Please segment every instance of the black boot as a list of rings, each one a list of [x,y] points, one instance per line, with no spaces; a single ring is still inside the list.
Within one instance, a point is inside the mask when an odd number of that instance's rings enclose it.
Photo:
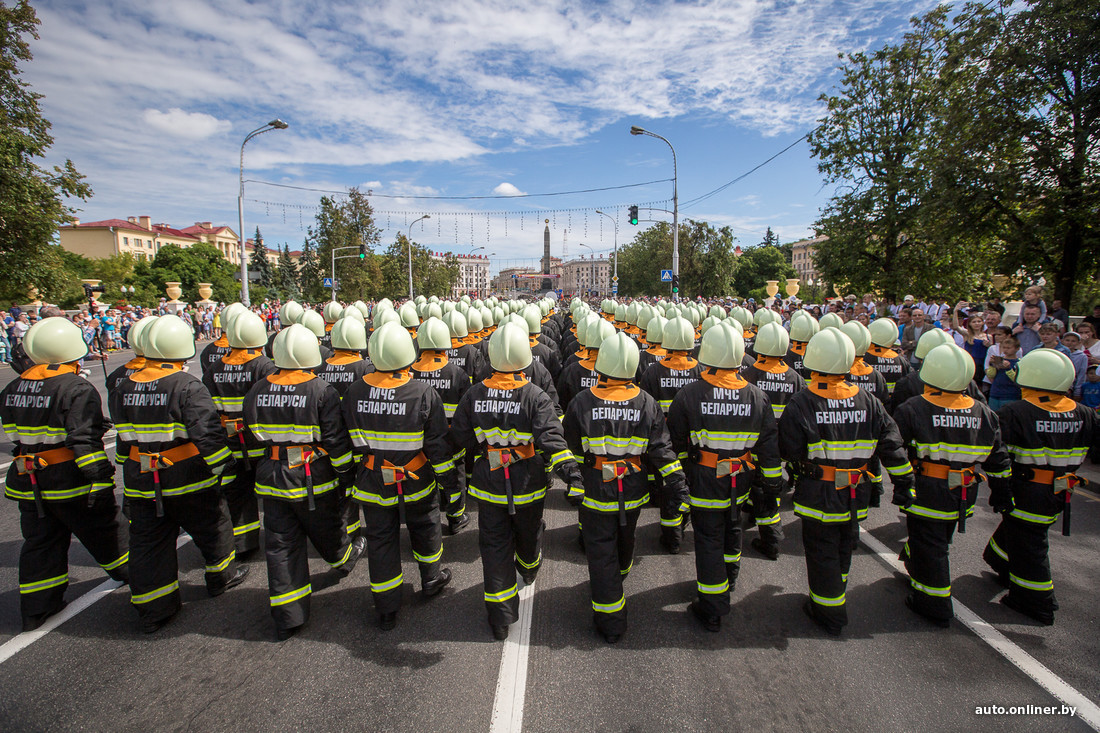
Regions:
[[[689,609],[693,616],[698,619],[705,629],[709,632],[719,632],[721,627],[721,618],[718,616],[714,616],[706,614],[698,602],[694,601],[690,604]]]
[[[448,528],[450,535],[456,535],[471,522],[470,518],[468,514],[464,513],[456,518],[448,517]]]
[[[250,569],[248,565],[239,565],[234,576],[227,581],[224,585],[219,588],[213,589],[208,588],[208,592],[211,597],[215,597],[219,596],[228,590],[240,585],[245,579],[249,573]]]
[[[509,627],[505,625],[490,624],[492,633],[495,640],[502,641],[507,639],[509,632]]]
[[[395,611],[390,613],[383,613],[379,615],[379,628],[384,631],[388,631],[394,629],[396,625],[397,614]]]
[[[423,583],[423,593],[425,597],[430,598],[440,593],[451,581],[452,575],[449,569],[445,568],[440,571],[438,576],[434,579]]]
[[[352,550],[347,560],[336,569],[343,577],[347,577],[353,570],[358,560],[364,552],[366,547],[366,539],[361,536],[357,536],[352,543]]]
[[[759,552],[763,556],[772,561],[778,561],[779,549],[777,545],[766,544],[761,538],[758,537],[751,540],[751,547]]]
[[[145,634],[151,634],[156,632],[174,618],[179,613],[179,608],[178,608],[166,617],[152,621],[144,621],[142,625],[142,632]]]
[[[818,615],[811,599],[807,599],[803,606],[804,613],[816,624],[831,636],[839,637],[842,631],[841,627],[830,624]]]
[[[23,632],[33,631],[39,628],[47,619],[63,610],[67,605],[67,601],[62,601],[56,609],[45,613],[32,616],[27,616],[23,618],[22,627]]]

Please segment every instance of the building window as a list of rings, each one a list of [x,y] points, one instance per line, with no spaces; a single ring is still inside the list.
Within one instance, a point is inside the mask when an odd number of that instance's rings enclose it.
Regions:
[[[129,239],[128,237],[124,237],[122,239],[124,247],[129,245]]]

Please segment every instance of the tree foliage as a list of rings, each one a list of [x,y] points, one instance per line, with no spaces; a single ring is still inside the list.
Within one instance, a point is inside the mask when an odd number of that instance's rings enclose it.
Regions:
[[[53,143],[49,123],[42,115],[38,102],[40,98],[21,77],[20,63],[30,61],[32,56],[27,38],[38,39],[37,28],[39,21],[33,8],[24,0],[18,0],[13,7],[0,3],[0,298],[23,301],[32,287],[37,287],[43,297],[55,299],[71,286],[71,277],[65,270],[59,248],[51,244],[59,226],[72,220],[73,209],[64,203],[65,198],[88,199],[93,191],[69,160],[49,171],[39,163]]]
[[[450,294],[459,274],[459,266],[457,261],[452,255],[441,261],[433,258],[431,250],[414,242],[412,246],[413,294],[438,295]],[[405,298],[408,294],[408,241],[404,234],[399,234],[396,239],[377,260],[381,275],[381,295],[392,299]]]
[[[737,267],[734,238],[728,226],[716,229],[705,221],[685,220],[680,226],[679,246],[680,264],[680,296],[687,297],[724,295],[729,292]],[[638,233],[632,241],[619,248],[619,294],[625,296],[669,293],[669,285],[660,281],[661,269],[671,269],[673,244],[671,225],[661,222]]]
[[[382,286],[382,273],[373,250],[380,243],[380,232],[374,220],[372,207],[366,195],[354,187],[349,190],[346,198],[322,197],[314,225],[309,229],[308,238],[314,244],[319,268],[328,273],[334,248],[350,248],[337,252],[336,268],[338,286],[337,298],[346,301],[377,298]],[[356,256],[361,245],[366,247],[366,257],[361,259]]]
[[[307,302],[319,302],[324,300],[328,294],[323,287],[323,275],[314,245],[308,237],[304,242],[302,252],[299,261],[299,283],[302,296]]]
[[[224,259],[220,251],[211,244],[199,243],[187,248],[169,244],[161,246],[151,263],[139,258],[134,264],[133,278],[158,298],[164,296],[165,282],[179,281],[183,292],[179,300],[186,302],[201,300],[197,289],[200,282],[210,282],[213,289],[213,301],[231,302],[239,298],[240,284],[235,278],[236,268]]]
[[[301,291],[299,281],[299,275],[297,267],[290,255],[288,245],[284,244],[279,254],[278,263],[275,274],[276,291],[282,300],[301,299]]]
[[[267,248],[264,243],[259,227],[257,225],[253,241],[254,245],[253,252],[250,258],[248,267],[250,273],[254,272],[258,273],[258,280],[250,282],[250,294],[254,283],[268,291],[275,286],[274,269],[267,256]]]
[[[768,280],[777,280],[780,284],[780,293],[782,294],[785,279],[798,276],[790,263],[789,258],[785,257],[779,246],[767,246],[761,245],[744,250],[738,261],[732,292],[740,297],[756,297],[765,286]]]

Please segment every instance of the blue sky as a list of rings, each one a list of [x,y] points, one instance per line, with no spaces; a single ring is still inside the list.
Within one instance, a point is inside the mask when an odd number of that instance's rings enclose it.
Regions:
[[[381,0],[373,2],[267,2],[174,0],[39,0],[35,5],[43,22],[25,75],[43,99],[55,136],[53,158],[71,158],[96,191],[79,214],[84,221],[142,215],[177,227],[208,220],[235,228],[239,146],[247,132],[278,116],[291,127],[254,138],[245,149],[245,179],[323,190],[371,189],[385,244],[424,212],[433,218],[415,226],[413,239],[434,249],[494,255],[496,268],[541,256],[541,219],[551,218],[553,254],[611,250],[613,226],[596,207],[618,218],[620,244],[638,233],[626,220],[626,207],[638,202],[671,209],[671,182],[574,195],[440,200],[417,196],[471,197],[615,187],[672,178],[671,152],[661,140],[628,135],[632,123],[661,134],[677,148],[681,215],[732,227],[742,247],[758,243],[769,225],[787,242],[810,235],[813,222],[829,194],[804,141],[741,182],[696,205],[684,205],[747,171],[797,140],[823,113],[817,97],[836,83],[837,53],[874,48],[901,37],[910,17],[934,6],[928,1],[838,0],[731,0],[723,2],[516,0]],[[320,193],[246,183],[245,230],[259,225],[268,244],[300,246]]]

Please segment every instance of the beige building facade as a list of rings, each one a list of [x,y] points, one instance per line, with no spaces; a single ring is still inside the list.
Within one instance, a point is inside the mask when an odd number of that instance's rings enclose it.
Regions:
[[[821,235],[815,238],[802,240],[792,243],[792,266],[796,271],[803,284],[819,283],[821,278],[814,264],[814,256],[818,246],[829,238]]]
[[[561,287],[563,294],[572,295],[586,295],[590,293],[602,295],[611,293],[611,266],[609,258],[596,258],[591,256],[570,260],[562,265]]]
[[[124,219],[113,219],[90,222],[75,221],[71,224],[59,228],[60,245],[65,250],[91,258],[99,259],[121,254],[126,254],[149,261],[153,260],[161,247],[172,244],[185,249],[200,243],[205,243],[215,247],[229,263],[240,267],[240,241],[234,230],[226,226],[216,226],[211,222],[199,222],[180,230],[162,223],[154,224],[149,216],[131,216]],[[267,257],[271,263],[277,263],[278,253],[268,248]],[[254,246],[250,239],[245,245],[250,257]]]

